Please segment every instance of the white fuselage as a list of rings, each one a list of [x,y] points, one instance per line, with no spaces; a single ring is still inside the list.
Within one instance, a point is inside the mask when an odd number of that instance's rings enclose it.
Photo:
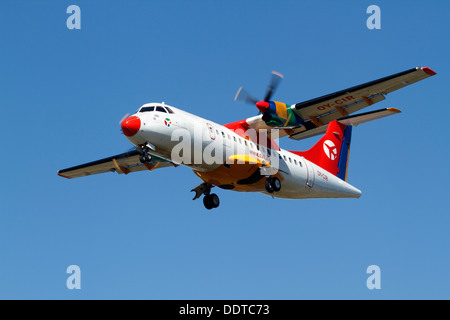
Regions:
[[[158,103],[149,103],[140,108],[151,106],[163,106],[164,111],[137,112],[134,116],[140,117],[141,123],[139,131],[134,135],[127,138],[136,146],[148,143],[152,154],[179,164],[185,165],[200,173],[213,171],[224,165],[234,156],[246,155],[261,162],[270,163],[271,167],[275,168],[282,177],[282,189],[272,195],[262,189],[261,192],[275,197],[295,199],[310,198],[356,198],[361,195],[361,191],[303,157],[282,149],[277,150],[269,149],[270,157],[266,152],[266,146],[244,138],[226,127],[211,121],[204,119],[171,106]],[[167,113],[168,109],[174,113]]]

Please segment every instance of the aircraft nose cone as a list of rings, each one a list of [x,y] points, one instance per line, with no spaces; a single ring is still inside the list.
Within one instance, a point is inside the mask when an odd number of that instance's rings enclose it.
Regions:
[[[139,130],[141,126],[141,121],[139,117],[135,116],[131,116],[127,118],[121,123],[121,126],[123,134],[129,137],[134,136]]]

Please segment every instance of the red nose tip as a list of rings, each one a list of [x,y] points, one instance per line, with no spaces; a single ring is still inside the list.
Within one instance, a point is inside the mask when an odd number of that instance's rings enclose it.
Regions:
[[[133,136],[139,131],[141,124],[140,118],[136,116],[132,116],[127,118],[121,123],[121,126],[123,134],[130,137]]]
[[[259,108],[257,109],[263,113],[267,112],[270,106],[269,102],[263,101],[259,101],[256,103],[256,107]]]

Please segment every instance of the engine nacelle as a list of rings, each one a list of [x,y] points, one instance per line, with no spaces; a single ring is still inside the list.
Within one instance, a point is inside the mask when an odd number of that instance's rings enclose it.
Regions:
[[[270,114],[271,113],[266,113],[262,116],[262,120],[266,123],[266,125],[273,127],[283,127],[286,120],[282,119],[276,115]]]
[[[268,126],[275,127],[287,127],[298,126],[303,124],[300,119],[292,110],[291,106],[281,102],[273,101],[259,101],[256,105],[259,110],[263,113],[262,119]]]

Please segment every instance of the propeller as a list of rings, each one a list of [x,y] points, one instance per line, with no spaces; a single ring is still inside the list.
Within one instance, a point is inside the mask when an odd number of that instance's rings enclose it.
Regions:
[[[235,101],[238,101],[251,104],[256,105],[260,112],[264,113],[269,106],[268,102],[269,102],[279,84],[283,78],[283,75],[276,71],[272,71],[271,78],[264,99],[262,101],[255,98],[241,87],[239,89],[235,97]]]
[[[121,123],[131,114],[129,113],[128,113],[124,115],[119,122],[119,124],[123,124]]]
[[[244,102],[245,103],[256,104],[258,101],[259,100],[255,98],[241,87],[240,87],[234,99],[236,101]]]
[[[279,84],[283,78],[283,75],[275,71],[272,71],[271,81],[270,81],[268,89],[265,97],[263,101],[268,102]]]

